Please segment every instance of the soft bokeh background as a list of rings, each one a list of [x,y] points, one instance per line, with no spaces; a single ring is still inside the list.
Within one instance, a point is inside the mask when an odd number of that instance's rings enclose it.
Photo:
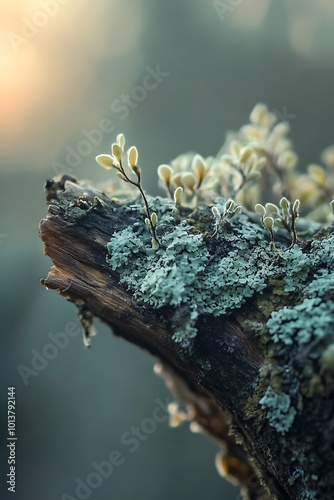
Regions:
[[[90,351],[83,348],[80,336],[70,338],[67,346],[39,372],[29,377],[25,385],[18,371],[18,365],[31,366],[34,349],[40,352],[50,341],[48,334],[62,332],[68,323],[76,319],[75,310],[54,292],[47,293],[37,282],[46,274],[50,261],[44,255],[37,233],[38,222],[46,213],[43,191],[44,180],[65,171],[96,183],[106,180],[108,173],[95,165],[94,156],[108,149],[117,132],[124,132],[129,143],[138,146],[146,189],[157,194],[155,167],[190,149],[205,155],[214,154],[220,149],[226,131],[243,125],[256,101],[266,102],[270,109],[291,122],[293,139],[303,168],[309,162],[317,162],[322,149],[334,142],[333,98],[334,78],[334,3],[330,0],[301,0],[276,2],[268,0],[184,1],[175,0],[101,0],[93,3],[86,0],[2,0],[0,8],[0,169],[1,347],[1,431],[5,432],[6,386],[15,384],[17,396],[17,498],[28,500],[59,500],[65,492],[75,498],[75,478],[84,480],[93,471],[92,462],[105,461],[112,450],[119,449],[126,461],[88,497],[97,500],[112,498],[121,500],[190,499],[236,499],[239,492],[218,476],[214,466],[215,445],[202,436],[191,434],[186,426],[171,430],[165,421],[132,453],[120,441],[121,435],[151,416],[158,398],[164,402],[168,394],[163,383],[152,372],[153,360],[145,353],[112,336],[106,327],[98,323],[98,334]],[[153,90],[138,89],[158,64],[164,75]],[[0,490],[2,499],[6,497],[6,488],[3,465]],[[129,94],[130,100],[126,108],[121,102]],[[6,454],[3,440],[1,450],[3,461]]]

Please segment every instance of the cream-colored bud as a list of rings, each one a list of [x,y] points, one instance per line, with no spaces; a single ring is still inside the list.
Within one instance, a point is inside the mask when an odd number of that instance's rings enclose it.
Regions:
[[[198,433],[202,432],[203,429],[202,428],[197,422],[193,421],[192,421],[189,426],[190,431],[194,433]]]
[[[183,188],[180,186],[175,190],[174,195],[174,200],[176,205],[179,205],[181,202],[183,194]]]
[[[232,156],[229,154],[223,154],[221,157],[221,161],[225,164],[229,166],[234,166],[234,162]]]
[[[288,139],[284,137],[285,138],[281,138],[273,145],[272,149],[272,153],[277,157],[285,151],[292,151],[293,146],[292,142]]]
[[[202,181],[206,173],[207,169],[206,165],[203,158],[199,154],[195,155],[192,161],[192,168],[196,175],[200,183]]]
[[[118,143],[114,143],[111,148],[113,156],[119,161],[121,161],[122,157],[122,150]]]
[[[136,147],[134,146],[133,146],[128,150],[127,155],[128,161],[128,165],[132,168],[137,165],[138,159],[138,152]]]
[[[220,214],[218,208],[215,206],[214,205],[211,209],[212,213],[214,217],[214,218],[219,219],[220,219]]]
[[[263,132],[254,125],[244,125],[240,130],[244,137],[250,141],[260,141],[264,139],[264,137]]]
[[[324,169],[320,166],[316,164],[311,164],[313,165],[309,165],[308,170],[310,177],[318,184],[323,187],[325,187],[327,183],[327,177]]]
[[[256,104],[250,115],[250,121],[255,124],[259,124],[264,115],[268,114],[268,108],[265,104],[261,103],[257,103],[259,104]]]
[[[330,146],[324,150],[321,156],[322,161],[330,168],[334,168],[334,145],[332,145]]]
[[[255,211],[261,215],[264,216],[266,212],[266,210],[264,206],[261,204],[259,203],[255,205]]]
[[[261,157],[263,158],[260,158],[255,162],[254,167],[255,170],[260,171],[267,165],[267,159],[265,157]]]
[[[282,197],[279,202],[280,207],[284,210],[288,210],[290,206],[290,203],[286,197]]]
[[[158,174],[159,178],[163,180],[166,184],[169,184],[171,180],[173,174],[173,170],[172,169],[169,165],[163,164],[158,167]]]
[[[265,207],[266,211],[266,212],[270,213],[274,213],[279,214],[279,210],[277,206],[275,204],[271,203],[266,203]]]
[[[233,211],[235,207],[235,203],[232,199],[228,199],[226,202],[225,207],[225,212],[231,212]]]
[[[117,167],[114,163],[114,162],[113,158],[109,155],[103,154],[96,156],[96,160],[98,164],[104,168],[108,169],[117,168]]]
[[[171,179],[172,184],[173,184],[177,187],[182,187],[183,185],[182,181],[182,177],[181,173],[177,173],[173,175]]]
[[[281,122],[277,124],[276,124],[273,129],[271,134],[276,137],[282,137],[288,134],[290,130],[290,126],[288,122]]]
[[[185,172],[187,173],[182,174],[182,183],[184,187],[192,191],[194,188],[197,182],[197,181],[194,175],[190,172]]]
[[[253,144],[253,141],[250,145],[255,153],[256,153],[261,156],[266,156],[267,154],[268,153],[266,148],[262,145],[255,142]]]
[[[121,133],[117,135],[116,140],[117,143],[123,151],[124,148],[125,142],[125,137],[123,133]]]
[[[257,156],[253,155],[248,159],[248,160],[242,167],[244,174],[248,174],[252,171],[253,171],[257,160]]]
[[[155,226],[156,228],[156,226],[158,222],[158,217],[156,213],[154,211],[151,215],[151,222],[154,228]]]
[[[298,157],[295,152],[294,152],[290,150],[286,150],[279,154],[277,161],[278,166],[284,169],[291,169],[295,167],[298,161]]]
[[[240,152],[239,162],[241,163],[245,163],[250,157],[254,152],[255,151],[251,148],[247,147],[243,148],[242,148]]]
[[[270,217],[266,217],[263,219],[263,223],[268,230],[271,231],[273,230],[274,224],[274,220],[273,218],[269,216]]]
[[[262,115],[260,119],[259,120],[259,126],[265,129],[269,129],[276,123],[277,119],[276,115],[273,113],[269,112],[267,113]]]
[[[294,203],[293,204],[293,205],[292,209],[295,216],[296,217],[298,217],[299,213],[300,204],[300,200],[298,199],[296,199]]]

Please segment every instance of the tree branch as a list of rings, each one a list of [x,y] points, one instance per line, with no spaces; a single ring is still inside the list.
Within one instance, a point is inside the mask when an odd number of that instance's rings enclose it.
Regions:
[[[208,314],[199,316],[196,326],[198,331],[190,352],[174,341],[171,320],[181,309],[167,306],[157,310],[139,305],[133,298],[132,293],[119,283],[120,276],[106,262],[107,244],[113,234],[138,221],[138,212],[121,212],[121,204],[91,187],[78,184],[75,179],[64,176],[60,182],[48,181],[47,186],[48,216],[40,223],[40,234],[45,246],[45,254],[52,258],[53,264],[46,278],[42,282],[45,287],[57,290],[61,295],[102,320],[112,328],[114,333],[148,351],[160,360],[159,372],[164,376],[169,387],[187,407],[188,417],[220,444],[223,450],[216,460],[219,471],[241,486],[245,498],[258,500],[268,498],[288,499],[313,498],[329,499],[334,491],[333,404],[328,387],[318,373],[322,389],[313,396],[299,400],[298,413],[289,432],[283,435],[271,426],[259,404],[259,400],[266,389],[261,385],[276,356],[275,374],[270,377],[281,378],[286,392],[288,387],[291,398],[297,397],[299,389],[288,371],[300,371],[300,382],[302,386],[303,370],[315,363],[306,354],[307,345],[299,346],[289,351],[281,346],[268,356],[269,348],[248,320],[253,317],[265,321],[268,317],[258,296],[248,300],[241,308],[233,309],[232,314],[216,317]],[[267,304],[272,304],[270,314],[276,305],[290,299],[288,294],[276,295],[274,286],[266,291]],[[292,367],[292,356],[299,356],[299,364]],[[298,458],[302,454],[306,455],[304,461]]]

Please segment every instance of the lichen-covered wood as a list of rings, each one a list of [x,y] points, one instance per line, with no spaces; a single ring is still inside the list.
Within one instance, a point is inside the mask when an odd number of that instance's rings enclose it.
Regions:
[[[88,186],[82,186],[72,178],[47,183],[48,217],[41,222],[40,233],[45,245],[45,253],[52,259],[53,265],[43,283],[110,325],[115,333],[147,350],[161,361],[161,372],[176,395],[187,404],[190,418],[223,446],[217,461],[219,470],[239,483],[246,498],[257,499],[331,499],[334,491],[334,328],[333,228],[320,229],[318,225],[300,220],[301,241],[292,246],[288,234],[277,232],[274,245],[270,245],[270,235],[248,211],[218,224],[209,207],[193,211],[180,207],[175,211],[168,199],[148,199],[159,219],[156,232],[159,249],[152,248],[150,231],[144,222],[145,214],[140,200],[121,203]],[[224,210],[224,200],[216,205],[221,214]]]

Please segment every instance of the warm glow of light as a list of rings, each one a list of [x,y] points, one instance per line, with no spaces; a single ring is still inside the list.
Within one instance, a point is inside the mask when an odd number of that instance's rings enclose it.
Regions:
[[[0,0],[0,157],[11,157],[17,165],[31,164],[36,168],[46,168],[70,140],[72,135],[79,133],[88,123],[97,124],[101,111],[98,107],[98,82],[96,74],[98,66],[106,59],[109,78],[109,87],[116,85],[129,74],[126,70],[118,73],[112,70],[112,57],[116,59],[135,46],[141,23],[139,5],[133,0],[126,2],[119,0],[101,0],[93,5],[90,0]],[[5,162],[1,162],[1,168],[6,168]]]

